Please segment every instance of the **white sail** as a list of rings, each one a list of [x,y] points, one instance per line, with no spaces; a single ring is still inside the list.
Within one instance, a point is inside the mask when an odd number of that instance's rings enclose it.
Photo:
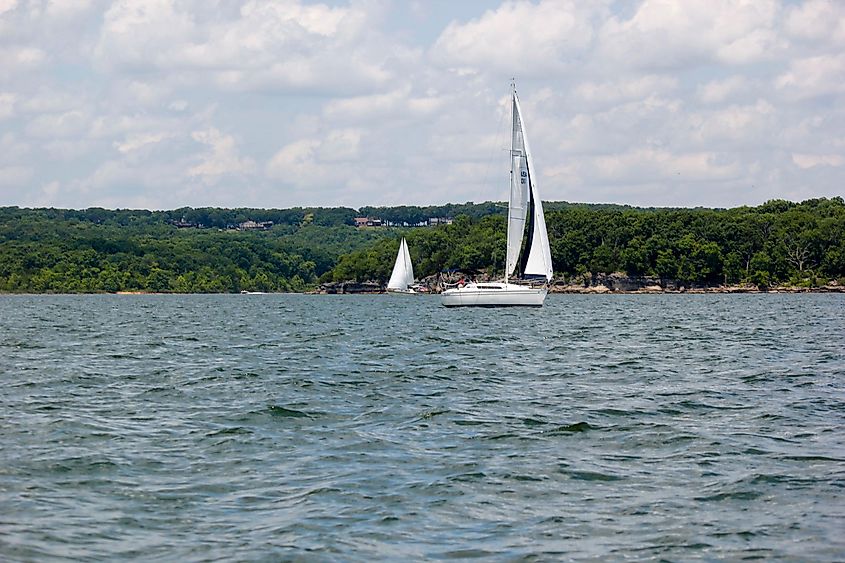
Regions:
[[[507,244],[506,267],[505,274],[506,278],[514,273],[517,267],[524,234],[530,193],[529,185],[528,162],[524,155],[524,135],[522,125],[521,113],[514,93],[512,97],[512,137],[511,186],[508,213]]]
[[[521,107],[517,96],[514,91],[513,96],[514,129],[512,141],[512,151],[515,155],[523,154],[519,168],[514,166],[514,174],[519,174],[520,181],[525,181],[526,198],[533,216],[529,218],[529,234],[531,238],[526,249],[528,256],[523,261],[523,268],[522,275],[527,276],[543,276],[550,281],[553,276],[550,248],[542,204],[533,173],[534,169],[531,151],[521,116]],[[514,245],[518,254],[522,240],[524,229],[519,232],[519,240]],[[509,220],[508,249],[508,257],[510,258],[511,245],[510,226]],[[513,156],[515,164],[519,157]]]
[[[408,246],[404,237],[402,240],[402,246],[404,250],[404,261],[406,265],[406,286],[412,285],[414,280],[414,273]]]
[[[393,270],[387,286],[388,289],[407,291],[409,285],[413,284],[414,276],[409,252],[406,241],[403,237],[400,244]]]
[[[553,276],[550,247],[541,201],[536,196],[536,187],[532,186],[535,195],[534,200],[534,225],[531,248],[523,273],[528,276],[544,276],[549,282]]]

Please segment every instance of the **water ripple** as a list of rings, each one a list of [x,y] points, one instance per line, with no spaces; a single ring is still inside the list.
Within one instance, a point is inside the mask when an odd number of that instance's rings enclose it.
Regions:
[[[845,556],[845,349],[845,299],[842,295],[737,295],[551,296],[542,310],[448,310],[429,297],[261,295],[257,296],[0,296],[0,372],[4,389],[0,403],[0,557],[12,561],[66,559],[297,560],[340,561],[466,559],[501,560],[842,560]]]

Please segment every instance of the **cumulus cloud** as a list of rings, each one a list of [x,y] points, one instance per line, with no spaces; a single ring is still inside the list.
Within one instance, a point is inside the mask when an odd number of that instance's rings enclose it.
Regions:
[[[617,104],[621,102],[644,99],[658,95],[671,94],[678,86],[678,79],[670,76],[646,75],[644,76],[613,80],[602,82],[584,81],[575,88],[575,93],[581,97],[585,102]]]
[[[752,85],[748,79],[741,75],[733,75],[726,78],[713,80],[702,84],[697,87],[697,91],[699,100],[706,104],[719,104],[730,100],[752,89]]]
[[[0,120],[8,118],[14,115],[14,107],[17,97],[15,94],[6,92],[0,92]]]
[[[315,205],[420,204],[504,198],[506,190],[510,78],[516,76],[544,198],[660,205],[729,205],[841,192],[845,170],[845,5],[835,0],[596,0],[505,0],[489,3],[458,3],[443,10],[424,2],[405,3],[386,0],[341,0],[336,2],[237,0],[0,0],[0,168],[3,172],[3,204],[150,206],[209,205]]]
[[[677,68],[719,62],[731,65],[747,64],[774,59],[787,47],[774,28],[780,5],[776,0],[759,0],[752,2],[733,0],[644,0],[630,19],[614,16],[605,21],[600,32],[600,53],[617,63],[637,66],[644,69]]]
[[[800,98],[809,98],[834,94],[840,94],[845,92],[845,54],[830,54],[805,58],[792,61],[789,70],[776,78],[775,83],[776,88],[784,91],[788,94]]]
[[[19,189],[27,184],[33,176],[33,169],[26,166],[0,166],[0,188],[12,188]]]
[[[442,32],[432,48],[432,58],[441,64],[457,67],[468,67],[511,74],[529,75],[560,70],[568,64],[570,59],[588,48],[593,38],[593,28],[589,19],[591,15],[582,3],[554,0],[545,0],[537,4],[525,2],[505,2],[499,8],[487,11],[478,18],[465,23],[453,22]]]
[[[845,162],[845,157],[841,154],[810,154],[792,153],[792,161],[799,167],[803,169],[811,168],[817,166],[823,165],[828,166],[841,167]]]
[[[201,162],[188,170],[188,175],[194,177],[202,177],[205,181],[214,182],[221,176],[229,174],[250,174],[254,168],[254,161],[249,158],[241,158],[238,154],[235,138],[230,135],[225,135],[214,127],[201,131],[194,131],[191,135],[194,140],[209,147],[208,151],[201,157]]]
[[[387,54],[370,45],[371,32],[368,12],[355,6],[331,7],[322,4],[306,4],[297,0],[269,3],[261,1],[247,1],[236,12],[222,13],[220,18],[202,19],[206,2],[198,0],[177,3],[172,0],[152,0],[140,3],[129,0],[121,0],[113,4],[105,14],[103,26],[94,53],[96,61],[104,68],[125,72],[190,73],[198,82],[213,81],[217,86],[238,90],[262,90],[299,89],[309,91],[332,91],[368,87],[386,81],[388,74],[381,64]]]
[[[16,73],[31,71],[41,67],[46,61],[48,57],[45,51],[36,47],[15,45],[17,46],[0,47],[0,73],[10,76]]]
[[[35,137],[47,138],[76,137],[83,133],[88,124],[88,118],[83,111],[77,110],[72,110],[66,112],[51,114],[43,114],[38,116],[31,120],[26,130],[29,135]]]
[[[811,0],[806,2],[795,5],[789,7],[784,29],[788,35],[794,38],[816,43],[821,42],[829,42],[834,45],[845,45],[845,4],[837,0]]]
[[[361,132],[355,129],[331,130],[322,137],[297,140],[281,148],[269,161],[266,168],[266,173],[270,178],[280,181],[297,189],[318,188],[334,184],[343,185],[351,180],[350,176],[361,172],[348,165],[360,156]]]
[[[127,153],[132,152],[149,145],[156,144],[164,140],[173,136],[173,134],[160,132],[158,133],[145,133],[127,136],[122,142],[115,141],[112,145],[121,153]]]

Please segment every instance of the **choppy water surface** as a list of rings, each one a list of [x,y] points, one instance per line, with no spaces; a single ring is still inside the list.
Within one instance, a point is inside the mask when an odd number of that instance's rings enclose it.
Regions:
[[[444,309],[435,297],[261,295],[188,296],[124,296],[0,296],[0,556],[5,560],[93,559],[252,560],[492,559],[497,560],[618,559],[698,559],[843,560],[845,551],[845,295],[734,295],[550,296],[542,309]]]

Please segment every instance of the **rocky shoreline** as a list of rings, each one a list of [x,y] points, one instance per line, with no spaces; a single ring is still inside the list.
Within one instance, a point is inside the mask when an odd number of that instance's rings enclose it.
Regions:
[[[675,280],[664,280],[649,276],[629,276],[619,273],[614,274],[584,275],[571,280],[562,279],[554,280],[550,288],[549,293],[576,294],[654,294],[663,293],[696,294],[775,293],[845,293],[845,285],[833,280],[823,285],[812,287],[782,285],[770,287],[759,287],[753,284],[707,286],[703,285],[685,285]],[[376,294],[386,292],[383,285],[375,281],[361,282],[348,281],[342,282],[323,283],[314,293],[323,294]],[[432,276],[421,281],[420,285],[425,293],[440,293],[447,284],[454,284],[460,279],[461,275],[451,274],[447,276]],[[490,281],[484,276],[479,276],[477,281]]]

